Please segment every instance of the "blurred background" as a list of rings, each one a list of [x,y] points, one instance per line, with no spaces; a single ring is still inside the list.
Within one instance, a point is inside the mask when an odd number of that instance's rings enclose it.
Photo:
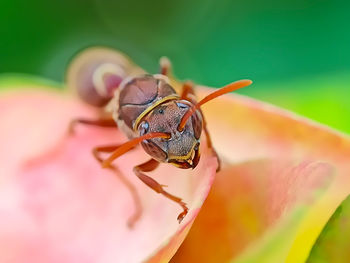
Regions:
[[[67,0],[37,1],[17,0],[3,0],[0,4],[0,73],[20,73],[31,74],[62,82],[65,68],[73,55],[83,48],[93,45],[104,45],[122,50],[148,71],[155,73],[158,69],[158,58],[164,55],[169,57],[173,62],[175,73],[180,79],[191,79],[200,84],[218,87],[240,78],[249,78],[255,81],[254,86],[244,89],[241,93],[279,105],[346,132],[350,132],[350,1],[344,0],[200,0],[189,1],[183,0],[171,1]]]

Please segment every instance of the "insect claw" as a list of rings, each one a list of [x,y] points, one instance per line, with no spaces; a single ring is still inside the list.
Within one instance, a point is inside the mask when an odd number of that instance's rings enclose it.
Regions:
[[[130,217],[127,221],[127,227],[132,230],[133,228],[134,230],[135,225],[139,218],[140,217],[135,218],[137,217],[132,217],[131,219]]]
[[[75,121],[77,120],[72,120],[69,124],[67,131],[68,135],[70,136],[74,136],[75,134],[75,126],[77,122]]]
[[[185,215],[182,215],[182,212],[177,218],[177,219],[179,223],[179,225],[182,221]]]
[[[179,223],[179,225],[187,214],[189,212],[186,210],[184,211],[178,215],[177,219]]]
[[[221,169],[221,160],[218,155],[218,154],[214,148],[211,148],[213,155],[216,157],[218,164],[216,171],[217,174]]]
[[[134,227],[135,222],[132,220],[128,220],[127,222],[127,226],[129,229],[133,229]]]
[[[183,212],[182,212],[178,215],[177,219],[179,223],[179,225],[187,214],[189,209],[187,208],[187,204],[181,201],[180,203],[183,208]]]

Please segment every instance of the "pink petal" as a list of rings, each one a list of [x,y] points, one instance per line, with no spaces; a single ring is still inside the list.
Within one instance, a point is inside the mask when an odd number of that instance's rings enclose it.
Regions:
[[[0,145],[1,143],[0,157],[3,163],[1,168],[0,235],[0,246],[3,251],[0,255],[0,262],[142,262],[161,249],[162,254],[156,255],[164,261],[169,260],[185,237],[207,195],[214,177],[217,163],[215,158],[209,154],[206,148],[202,146],[202,160],[194,171],[182,170],[169,165],[163,165],[151,175],[162,184],[168,185],[169,192],[181,197],[189,204],[190,212],[179,226],[176,219],[181,210],[179,206],[158,195],[138,180],[132,171],[132,167],[149,159],[143,151],[139,149],[127,154],[116,161],[119,168],[136,187],[141,197],[144,210],[141,219],[131,231],[126,225],[127,219],[133,213],[134,205],[130,194],[125,187],[112,172],[102,169],[91,155],[91,150],[94,146],[124,142],[125,138],[120,132],[113,129],[78,127],[76,136],[63,140],[69,121],[74,117],[93,117],[95,112],[60,92],[39,90],[21,90],[0,96],[0,116],[1,122]]]

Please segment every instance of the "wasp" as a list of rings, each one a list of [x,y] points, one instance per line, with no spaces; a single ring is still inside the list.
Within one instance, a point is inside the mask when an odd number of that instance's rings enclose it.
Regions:
[[[163,186],[146,173],[154,171],[160,163],[168,163],[182,169],[194,169],[200,161],[200,145],[202,131],[205,135],[208,148],[218,157],[213,147],[201,106],[217,97],[252,84],[251,80],[239,80],[216,90],[201,100],[197,102],[194,91],[194,83],[187,81],[181,84],[181,92],[177,93],[171,83],[173,78],[170,60],[164,57],[160,59],[160,70],[158,74],[148,74],[131,64],[131,60],[122,54],[116,51],[107,50],[107,53],[100,54],[100,59],[90,59],[88,53],[77,59],[68,70],[67,85],[77,90],[78,94],[86,103],[99,108],[104,112],[110,112],[110,115],[101,114],[101,118],[92,120],[79,118],[73,120],[70,125],[70,131],[73,132],[76,123],[106,127],[114,127],[120,129],[130,140],[122,144],[98,146],[92,150],[94,156],[103,168],[117,170],[117,166],[113,165],[113,161],[139,144],[151,158],[147,162],[134,166],[133,171],[140,180],[157,193],[181,205],[182,211],[177,218],[180,224],[188,212],[188,207],[182,199],[166,191]],[[137,210],[128,223],[131,228],[141,216],[141,205],[135,189],[129,183],[125,183],[133,195]],[[105,159],[101,158],[101,153],[110,153],[109,157]]]

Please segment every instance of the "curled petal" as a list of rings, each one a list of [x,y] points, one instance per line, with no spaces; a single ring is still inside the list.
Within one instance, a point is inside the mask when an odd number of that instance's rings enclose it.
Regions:
[[[304,262],[322,229],[336,208],[350,192],[349,164],[350,148],[349,137],[331,129],[267,104],[237,95],[233,95],[214,100],[203,108],[213,139],[213,143],[226,165],[226,169],[219,176],[224,183],[216,183],[205,207],[196,221],[187,239],[174,258],[174,263],[198,257],[199,250],[204,254],[203,259],[218,258],[222,257],[223,261],[235,259],[239,262],[294,262]],[[204,97],[210,90],[204,88],[199,90],[200,97]],[[209,221],[217,214],[221,215],[216,223]],[[204,238],[206,234],[210,236],[211,231],[219,236]],[[217,199],[217,193],[221,193],[221,199]],[[198,250],[198,243],[203,245]],[[208,249],[202,249],[205,244]]]
[[[203,143],[201,162],[195,170],[182,170],[170,165],[162,165],[156,171],[149,174],[162,184],[167,185],[167,190],[184,199],[190,210],[180,226],[176,219],[181,210],[178,205],[155,193],[136,178],[132,171],[133,166],[150,159],[140,148],[126,154],[115,162],[124,175],[136,188],[142,200],[143,214],[140,220],[132,230],[127,227],[127,219],[135,210],[132,197],[126,188],[112,171],[102,169],[90,153],[94,146],[123,142],[127,139],[116,129],[78,126],[74,136],[69,138],[65,137],[69,121],[75,117],[94,117],[95,112],[81,104],[77,100],[58,91],[39,89],[46,85],[36,84],[36,90],[19,89],[26,85],[17,83],[10,86],[19,90],[8,92],[3,92],[0,98],[1,109],[0,114],[2,125],[0,140],[1,147],[0,154],[2,162],[1,172],[0,233],[0,246],[4,252],[0,254],[0,262],[142,262],[162,251],[161,259],[166,261],[170,259],[186,235],[208,193],[214,177],[217,164],[216,158],[210,154]]]
[[[327,188],[335,175],[333,167],[325,163],[315,162],[304,162],[298,164],[273,160],[256,160],[230,165],[225,165],[216,178],[212,190],[188,236],[173,259],[174,262],[226,262],[233,258],[244,256],[244,260],[238,262],[246,262],[247,258],[254,262],[254,255],[249,247],[253,242],[258,243],[265,235],[264,246],[274,241],[268,229],[274,227],[284,231],[284,236],[295,234],[295,223],[301,221],[309,209]],[[284,241],[279,244],[279,249],[274,249],[273,257],[285,257],[286,249],[290,246],[289,242]],[[262,262],[263,258],[268,263],[272,258],[266,259],[259,254],[260,258],[255,262]],[[242,251],[247,249],[247,253],[242,256]]]

